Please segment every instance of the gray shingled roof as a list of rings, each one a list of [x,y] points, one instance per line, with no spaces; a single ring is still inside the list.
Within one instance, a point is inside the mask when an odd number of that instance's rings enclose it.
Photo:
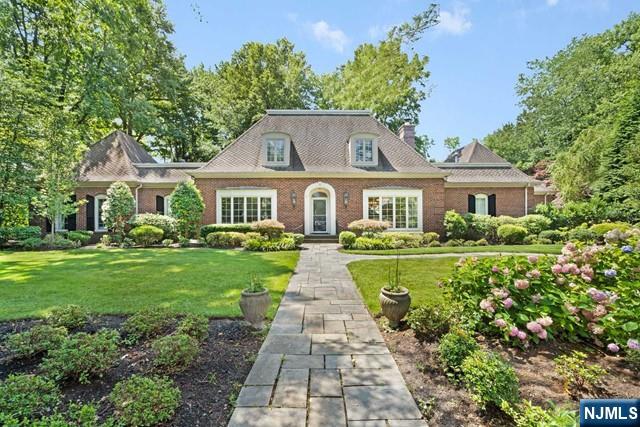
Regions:
[[[189,175],[185,171],[201,166],[203,164],[193,164],[182,166],[164,165],[158,164],[152,156],[131,136],[118,130],[113,132],[91,146],[79,168],[78,177],[78,182],[109,182],[120,181],[144,183],[175,183],[189,179]]]
[[[204,166],[193,173],[195,177],[203,173],[262,173],[286,171],[295,172],[338,173],[360,173],[365,175],[369,172],[395,172],[443,175],[442,171],[430,164],[411,147],[404,142],[366,111],[302,110],[268,110],[266,115]],[[269,167],[262,165],[261,156],[263,134],[270,132],[279,132],[287,134],[291,137],[291,161],[288,167]],[[370,168],[352,166],[349,157],[349,137],[356,133],[370,133],[378,135],[379,162],[378,166]]]
[[[477,141],[473,141],[473,142],[452,152],[445,161],[447,163],[508,163],[506,160],[496,154],[488,148]]]
[[[458,184],[467,183],[487,183],[506,184],[510,183],[519,184],[533,183],[534,179],[509,164],[502,166],[489,166],[468,164],[464,166],[462,165],[454,167],[445,163],[437,163],[438,167],[448,173],[446,180],[449,183],[454,183]]]

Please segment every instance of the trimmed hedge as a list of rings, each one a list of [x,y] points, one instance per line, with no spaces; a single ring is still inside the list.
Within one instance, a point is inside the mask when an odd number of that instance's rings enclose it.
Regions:
[[[353,232],[357,235],[361,235],[364,233],[378,233],[387,230],[390,226],[389,222],[383,221],[374,220],[366,219],[361,219],[349,223],[347,227],[349,231]]]
[[[41,238],[42,234],[41,228],[37,226],[17,226],[15,227],[0,227],[0,243],[4,243],[10,240],[16,240],[20,241],[24,240],[29,239]]]
[[[146,225],[154,226],[163,230],[163,238],[167,239],[168,238],[174,240],[177,238],[177,222],[175,218],[166,215],[147,213],[143,213],[134,216],[128,223],[134,228]]]
[[[202,225],[200,233],[202,238],[205,239],[210,233],[219,232],[231,232],[246,233],[252,231],[251,224],[246,224],[214,224]]]
[[[497,234],[500,240],[506,244],[522,244],[524,240],[528,233],[526,228],[516,225],[506,224],[499,227],[497,231]]]
[[[206,242],[210,247],[217,248],[234,248],[241,247],[247,239],[247,235],[243,233],[235,232],[215,232],[209,233],[206,237]]]
[[[142,225],[135,228],[129,232],[129,237],[133,239],[138,245],[145,246],[149,246],[154,244],[158,242],[162,239],[164,233],[162,229],[158,227],[150,225]]]

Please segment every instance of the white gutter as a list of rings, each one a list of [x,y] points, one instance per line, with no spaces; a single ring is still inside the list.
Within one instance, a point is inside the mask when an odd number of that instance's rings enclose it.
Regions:
[[[525,190],[524,199],[524,215],[526,216],[528,213],[528,191],[529,185],[528,185],[523,189]]]

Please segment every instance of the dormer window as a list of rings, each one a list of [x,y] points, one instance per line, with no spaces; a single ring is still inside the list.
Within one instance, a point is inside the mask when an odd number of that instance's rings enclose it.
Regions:
[[[351,163],[355,166],[376,166],[378,162],[377,137],[373,135],[368,135],[356,135],[352,136],[350,141]]]
[[[272,133],[264,135],[263,146],[263,164],[266,166],[289,166],[290,141],[289,135],[283,134]]]

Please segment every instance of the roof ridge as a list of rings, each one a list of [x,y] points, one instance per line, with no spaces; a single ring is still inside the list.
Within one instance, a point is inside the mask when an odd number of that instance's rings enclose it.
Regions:
[[[269,115],[361,115],[365,116],[366,115],[371,116],[373,111],[364,109],[364,110],[320,109],[266,109],[266,114]]]

